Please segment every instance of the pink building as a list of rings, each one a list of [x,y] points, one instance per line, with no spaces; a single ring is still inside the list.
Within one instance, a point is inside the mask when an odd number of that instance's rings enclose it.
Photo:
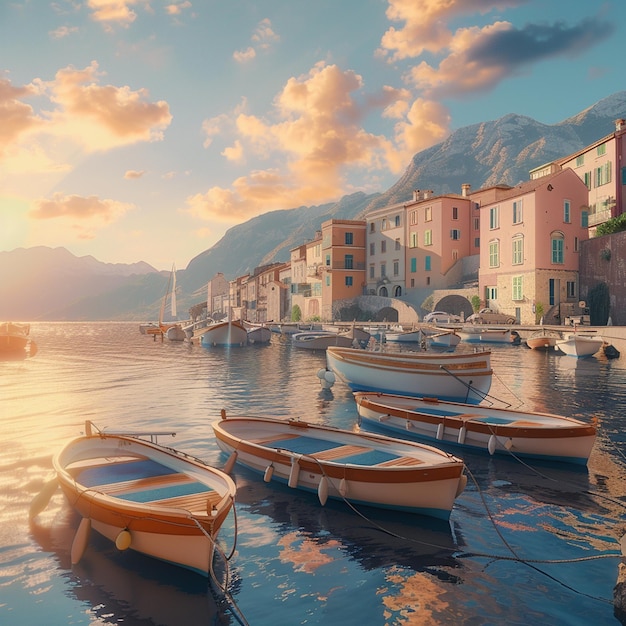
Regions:
[[[588,237],[588,188],[570,168],[540,178],[536,178],[512,188],[499,188],[494,199],[482,203],[480,209],[481,217],[479,293],[484,305],[515,317],[522,324],[536,324],[537,309],[542,310],[546,318],[558,321],[579,301],[578,278],[580,242]]]
[[[466,195],[450,194],[435,196],[430,192],[422,192],[416,191],[412,202],[406,204],[407,233],[406,238],[406,290],[417,288],[439,289],[448,287],[452,283],[456,282],[457,276],[452,279],[450,272],[460,259],[478,253],[480,242],[480,215],[475,203]],[[469,192],[469,186],[464,186],[463,193]]]

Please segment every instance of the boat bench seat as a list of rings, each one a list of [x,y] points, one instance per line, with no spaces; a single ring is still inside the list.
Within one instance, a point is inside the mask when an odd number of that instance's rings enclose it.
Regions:
[[[425,462],[417,458],[411,457],[399,457],[377,464],[377,467],[407,466],[411,466],[423,464]]]
[[[371,451],[372,449],[364,446],[350,445],[344,445],[311,454],[311,456],[321,460],[333,460],[356,455]]]
[[[205,514],[209,511],[221,501],[222,497],[218,492],[212,490],[200,493],[168,498],[160,500],[156,500],[151,504],[183,509],[195,514],[201,513]]]

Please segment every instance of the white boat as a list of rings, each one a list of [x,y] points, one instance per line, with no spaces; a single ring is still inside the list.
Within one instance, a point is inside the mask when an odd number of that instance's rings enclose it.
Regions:
[[[386,342],[405,343],[421,343],[424,337],[420,329],[405,330],[401,328],[392,328],[384,333],[384,338]]]
[[[490,361],[491,353],[487,351],[459,353],[411,352],[391,353],[330,346],[326,352],[327,367],[354,391],[377,391],[420,396],[427,395],[452,400],[474,403],[478,403],[483,400],[490,390],[492,379],[492,371]]]
[[[330,346],[352,346],[354,341],[348,334],[326,331],[306,331],[297,333],[291,335],[291,339],[293,347],[315,350],[325,350]]]
[[[247,344],[248,340],[247,330],[240,321],[234,320],[230,321],[215,322],[195,332],[192,341],[206,347],[225,346],[242,346]]]
[[[150,335],[156,340],[156,336],[160,336],[162,341],[169,329],[177,326],[176,322],[164,323],[165,312],[169,296],[171,314],[173,318],[177,318],[176,289],[176,272],[175,265],[173,265],[170,274],[164,296],[161,301],[158,323],[154,323],[140,324],[140,333]],[[175,337],[174,333],[171,337]]]
[[[248,322],[244,322],[243,324],[247,332],[247,342],[250,344],[265,344],[271,342],[272,331],[266,325],[258,324],[252,324]]]
[[[604,341],[602,337],[595,335],[589,335],[578,333],[571,333],[564,338],[556,341],[556,347],[562,352],[567,355],[577,357],[585,357],[593,355],[604,345]]]
[[[478,328],[471,328],[466,326],[462,329],[457,331],[462,340],[472,343],[504,343],[506,344],[517,343],[521,340],[518,332],[510,329]]]
[[[441,332],[425,335],[425,338],[428,345],[438,347],[455,348],[461,341],[461,337],[453,330],[441,330]]]
[[[557,340],[561,338],[561,336],[559,332],[543,328],[534,332],[525,340],[528,347],[537,350],[550,350],[555,348]]]
[[[338,429],[290,419],[286,420],[261,417],[227,417],[223,410],[221,419],[212,424],[219,448],[230,455],[225,467],[230,471],[235,462],[263,475],[265,482],[276,481],[301,490],[317,493],[322,506],[329,498],[346,501],[352,505],[364,505],[432,516],[448,520],[455,499],[462,491],[466,484],[462,461],[433,447],[383,436]]]
[[[166,332],[165,335],[168,340],[177,342],[181,342],[185,340],[187,336],[185,331],[180,324],[176,324],[169,327]]]
[[[176,433],[108,433],[104,431],[93,432],[91,422],[87,422],[85,435],[69,442],[53,459],[56,481],[51,483],[52,489],[59,485],[70,503],[82,517],[71,550],[72,564],[79,562],[87,546],[91,528],[114,542],[120,550],[131,549],[146,555],[181,566],[208,576],[211,568],[216,536],[233,505],[236,492],[235,484],[228,475],[190,456],[160,445],[156,442],[158,435],[172,435]],[[31,518],[42,512],[53,493],[49,490],[43,490],[31,505]]]
[[[427,397],[419,398],[388,394],[358,392],[354,394],[359,415],[359,423],[394,436],[414,438],[431,442],[454,445],[487,451],[491,454],[500,453],[552,461],[586,464],[594,444],[596,433],[596,427],[568,417],[551,414],[503,409],[445,401]]]

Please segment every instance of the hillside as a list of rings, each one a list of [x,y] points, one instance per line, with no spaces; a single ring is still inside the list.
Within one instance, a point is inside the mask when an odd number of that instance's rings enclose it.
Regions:
[[[354,193],[334,203],[269,212],[229,229],[214,246],[192,259],[186,269],[177,272],[179,313],[183,314],[193,304],[203,300],[206,282],[219,271],[229,279],[251,272],[257,267],[271,262],[288,260],[290,249],[314,237],[322,222],[328,219],[361,219],[370,211],[410,199],[414,189],[429,189],[436,193],[460,193],[462,184],[469,183],[474,190],[497,184],[514,185],[527,179],[531,169],[574,152],[612,132],[615,119],[626,116],[626,90],[606,98],[576,115],[557,124],[545,125],[530,118],[512,113],[494,121],[484,122],[458,129],[443,142],[416,154],[400,179],[384,193],[374,194]],[[65,249],[33,248],[0,253],[0,319],[55,320],[155,319],[169,277],[144,263],[130,265],[101,263],[91,257],[74,257]]]

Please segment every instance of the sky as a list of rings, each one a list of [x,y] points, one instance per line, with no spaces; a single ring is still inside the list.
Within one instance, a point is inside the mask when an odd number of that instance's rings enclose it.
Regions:
[[[37,246],[64,247],[77,256],[90,255],[105,263],[146,262],[158,269],[185,268],[192,259],[218,242],[229,228],[269,211],[330,203],[353,192],[383,192],[400,178],[414,154],[442,141],[458,128],[516,113],[549,125],[560,122],[626,87],[623,64],[626,50],[626,2],[620,0],[357,0],[1,0],[0,5],[0,252]]]

